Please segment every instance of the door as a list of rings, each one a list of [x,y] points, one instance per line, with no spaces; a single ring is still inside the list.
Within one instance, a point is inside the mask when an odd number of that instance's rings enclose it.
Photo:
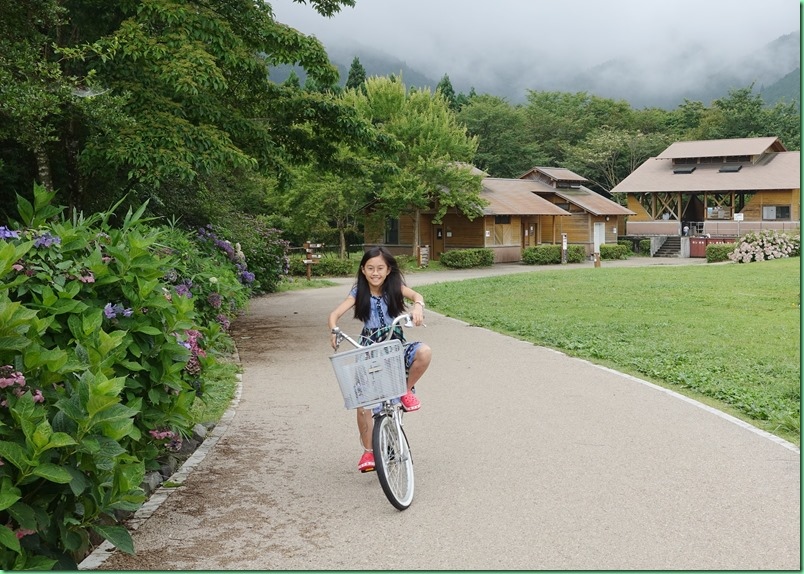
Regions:
[[[431,255],[432,259],[436,259],[440,258],[440,254],[444,252],[444,230],[442,226],[434,226],[433,231],[433,249]]]
[[[605,244],[605,223],[601,222],[594,222],[594,235],[593,239],[594,243],[593,249],[593,253],[600,253],[600,245]]]

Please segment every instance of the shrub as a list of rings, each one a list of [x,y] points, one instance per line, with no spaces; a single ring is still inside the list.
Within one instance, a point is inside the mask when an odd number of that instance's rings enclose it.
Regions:
[[[467,249],[447,251],[441,254],[440,259],[441,264],[449,268],[464,268],[485,267],[493,265],[494,259],[493,251],[485,248],[477,248],[475,249]]]
[[[730,253],[735,249],[735,243],[720,243],[718,244],[710,244],[706,246],[706,258],[708,263],[728,261]]]
[[[251,277],[254,284],[250,286],[254,291],[265,292],[275,292],[282,276],[288,274],[289,268],[288,251],[289,243],[282,238],[282,232],[268,224],[266,217],[249,215],[242,213],[232,213],[225,216],[220,226],[206,226],[206,231],[213,236],[212,240],[227,241],[236,253],[241,253],[249,263],[239,271],[243,279]]]
[[[800,235],[791,235],[774,230],[762,230],[758,232],[749,232],[741,238],[728,256],[732,261],[740,263],[768,260],[800,255]]]
[[[349,276],[355,273],[355,264],[349,259],[343,259],[333,256],[325,255],[315,264],[311,264],[311,276],[321,277],[330,276]],[[304,264],[304,256],[292,256],[289,260],[289,274],[295,276],[306,276],[307,272],[307,264]]]
[[[219,324],[224,331],[228,332],[231,322],[241,310],[246,307],[252,294],[252,287],[255,282],[249,282],[245,261],[228,242],[220,242],[221,247],[212,240],[208,228],[199,234],[199,239],[194,232],[182,230],[175,227],[163,226],[161,230],[160,242],[165,248],[165,253],[174,256],[174,265],[166,270],[162,280],[179,294],[192,299],[197,320],[204,325]]]
[[[634,251],[634,245],[632,240],[626,239],[619,239],[617,242],[618,245],[622,246],[626,249],[628,254],[632,254]]]
[[[17,198],[21,221],[12,227],[0,226],[0,463],[0,569],[74,569],[90,547],[90,535],[108,539],[123,551],[134,551],[127,528],[116,524],[116,512],[137,510],[145,498],[140,486],[146,470],[158,468],[158,458],[179,447],[183,436],[190,434],[190,408],[202,391],[202,372],[215,362],[209,352],[221,330],[216,323],[207,328],[198,323],[191,288],[196,286],[164,279],[172,272],[192,277],[192,266],[165,243],[166,231],[147,226],[141,216],[147,206],[128,213],[118,227],[108,225],[114,211],[54,221],[62,209],[49,205],[55,195],[36,186],[33,203]],[[237,283],[234,264],[228,264],[232,284]],[[205,270],[223,277],[224,272],[211,266]]]
[[[614,245],[608,244],[600,244],[600,253],[601,259],[609,260],[620,259],[627,259],[631,251],[629,247],[621,244]]]
[[[561,264],[561,245],[544,244],[523,249],[522,259],[523,263],[533,265]],[[580,245],[568,245],[567,254],[567,263],[582,263],[586,258],[586,253],[584,247]]]
[[[650,239],[643,239],[639,241],[639,253],[642,254],[650,255],[651,249],[651,243],[652,243]]]

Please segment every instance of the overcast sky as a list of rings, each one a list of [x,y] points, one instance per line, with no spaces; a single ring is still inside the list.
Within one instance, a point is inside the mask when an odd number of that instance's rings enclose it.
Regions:
[[[346,8],[331,18],[321,17],[309,6],[288,0],[268,0],[278,20],[308,35],[315,35],[327,46],[351,40],[389,54],[437,80],[447,73],[457,88],[465,76],[473,78],[472,85],[481,87],[478,79],[507,62],[536,62],[545,73],[557,74],[561,70],[573,69],[577,72],[619,58],[639,58],[643,61],[672,59],[671,54],[684,54],[685,61],[698,50],[704,50],[716,57],[740,54],[800,29],[801,6],[798,0],[429,0],[356,0],[355,8]]]

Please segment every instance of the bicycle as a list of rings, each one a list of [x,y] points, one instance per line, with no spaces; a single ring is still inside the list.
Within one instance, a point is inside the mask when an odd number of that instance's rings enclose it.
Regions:
[[[362,407],[372,409],[374,422],[372,437],[372,444],[377,475],[383,491],[391,504],[399,510],[406,510],[413,501],[414,487],[413,462],[408,440],[403,428],[403,409],[397,399],[408,391],[404,360],[404,347],[401,341],[389,338],[396,326],[404,320],[404,327],[413,327],[411,315],[404,314],[394,319],[384,341],[363,346],[336,327],[333,331],[336,335],[335,351],[345,339],[356,348],[330,356],[347,410]]]

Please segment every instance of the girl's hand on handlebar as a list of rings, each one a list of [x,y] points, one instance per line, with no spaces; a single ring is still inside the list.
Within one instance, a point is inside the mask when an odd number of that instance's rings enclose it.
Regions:
[[[412,320],[415,326],[420,326],[424,324],[424,313],[421,305],[414,305],[411,311]]]

